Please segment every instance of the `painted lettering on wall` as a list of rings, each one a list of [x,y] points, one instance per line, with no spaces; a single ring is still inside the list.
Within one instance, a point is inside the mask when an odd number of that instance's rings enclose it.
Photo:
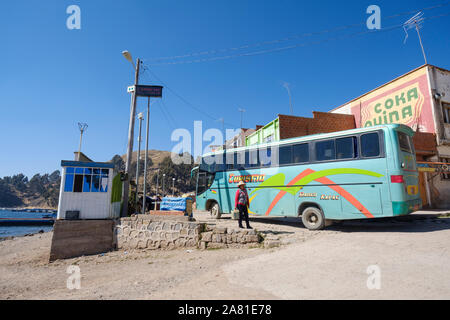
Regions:
[[[397,123],[409,125],[415,130],[414,125],[417,125],[417,119],[420,114],[424,100],[423,94],[421,94],[418,84],[414,84],[401,89],[379,99],[374,101],[361,110],[362,122],[364,127],[373,126],[383,124]]]

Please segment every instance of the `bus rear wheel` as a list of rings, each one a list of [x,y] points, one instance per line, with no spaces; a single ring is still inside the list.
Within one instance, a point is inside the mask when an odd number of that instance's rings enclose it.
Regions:
[[[220,211],[220,207],[219,207],[218,203],[214,203],[211,207],[210,209],[210,213],[212,217],[216,219],[220,219],[221,215]]]
[[[324,228],[325,226],[325,222],[326,222],[323,214],[321,210],[315,207],[308,207],[303,210],[302,215],[302,222],[307,229],[312,230],[320,230]]]

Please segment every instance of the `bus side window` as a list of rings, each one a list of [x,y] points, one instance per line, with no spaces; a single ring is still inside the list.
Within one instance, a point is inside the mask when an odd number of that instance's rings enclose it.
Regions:
[[[258,162],[258,149],[253,149],[248,151],[248,155],[246,155],[246,162],[245,167],[248,168],[256,167],[259,165]]]
[[[357,157],[356,148],[356,137],[344,137],[346,138],[342,138],[336,139],[336,151],[337,159],[350,159],[355,158]]]
[[[226,168],[229,169],[234,169],[235,167],[234,163],[235,159],[235,153],[227,153],[226,156]]]
[[[235,153],[234,158],[234,162],[236,170],[237,169],[244,169],[245,165],[245,160],[246,156],[245,152],[242,151],[240,152]]]
[[[316,160],[318,161],[322,161],[333,160],[336,158],[335,151],[335,140],[326,140],[324,141],[316,142],[315,146],[316,152]]]
[[[293,146],[293,152],[292,150],[293,156],[293,163],[301,163],[308,162],[309,160],[309,145],[306,143],[302,144],[298,144]]]
[[[364,157],[376,157],[380,155],[380,151],[379,136],[377,132],[372,132],[374,133],[363,134],[360,139],[361,143],[361,155]]]
[[[279,148],[279,163],[280,165],[284,165],[292,163],[292,146],[283,146]]]
[[[260,148],[259,153],[260,165],[263,166],[271,166],[272,162],[272,151],[270,147],[267,148],[261,149]]]

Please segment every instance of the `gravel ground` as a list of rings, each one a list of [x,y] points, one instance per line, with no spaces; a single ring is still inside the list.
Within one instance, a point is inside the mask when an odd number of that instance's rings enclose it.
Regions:
[[[251,225],[266,236],[278,238],[283,245],[275,248],[201,250],[143,251],[117,251],[48,263],[48,258],[52,232],[0,241],[0,299],[337,299],[450,299],[450,255],[448,251],[448,242],[450,238],[450,217],[437,217],[444,212],[418,212],[410,216],[396,219],[369,220],[345,222],[318,232],[307,231],[298,219],[288,218],[251,218]],[[81,289],[67,290],[67,266],[79,265],[81,274]],[[380,289],[367,289],[367,267],[376,265],[380,273]],[[237,222],[225,215],[218,221],[211,219],[206,212],[196,212],[195,219],[225,226],[236,226]]]

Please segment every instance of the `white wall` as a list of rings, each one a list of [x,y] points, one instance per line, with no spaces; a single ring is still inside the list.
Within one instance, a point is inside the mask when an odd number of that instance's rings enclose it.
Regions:
[[[338,108],[339,109],[336,109],[330,112],[332,113],[345,114],[350,114],[348,115],[352,114],[351,111],[350,106],[351,108],[351,104],[350,103],[348,104],[343,106]]]
[[[442,95],[441,102],[450,103],[450,72],[435,68],[431,68],[430,74],[431,76],[430,82],[431,88],[436,90],[436,92]],[[443,123],[443,115],[441,106],[437,100],[433,99],[434,101],[435,118],[438,123],[436,124],[440,126],[440,129],[444,136],[445,140],[450,141],[450,124]]]
[[[109,169],[107,192],[64,192],[65,176],[65,172],[66,168],[63,168],[63,172],[61,182],[61,186],[58,210],[57,219],[65,219],[65,215],[66,211],[71,211],[73,210],[80,211],[80,219],[108,219],[111,215],[111,195],[113,170]]]

